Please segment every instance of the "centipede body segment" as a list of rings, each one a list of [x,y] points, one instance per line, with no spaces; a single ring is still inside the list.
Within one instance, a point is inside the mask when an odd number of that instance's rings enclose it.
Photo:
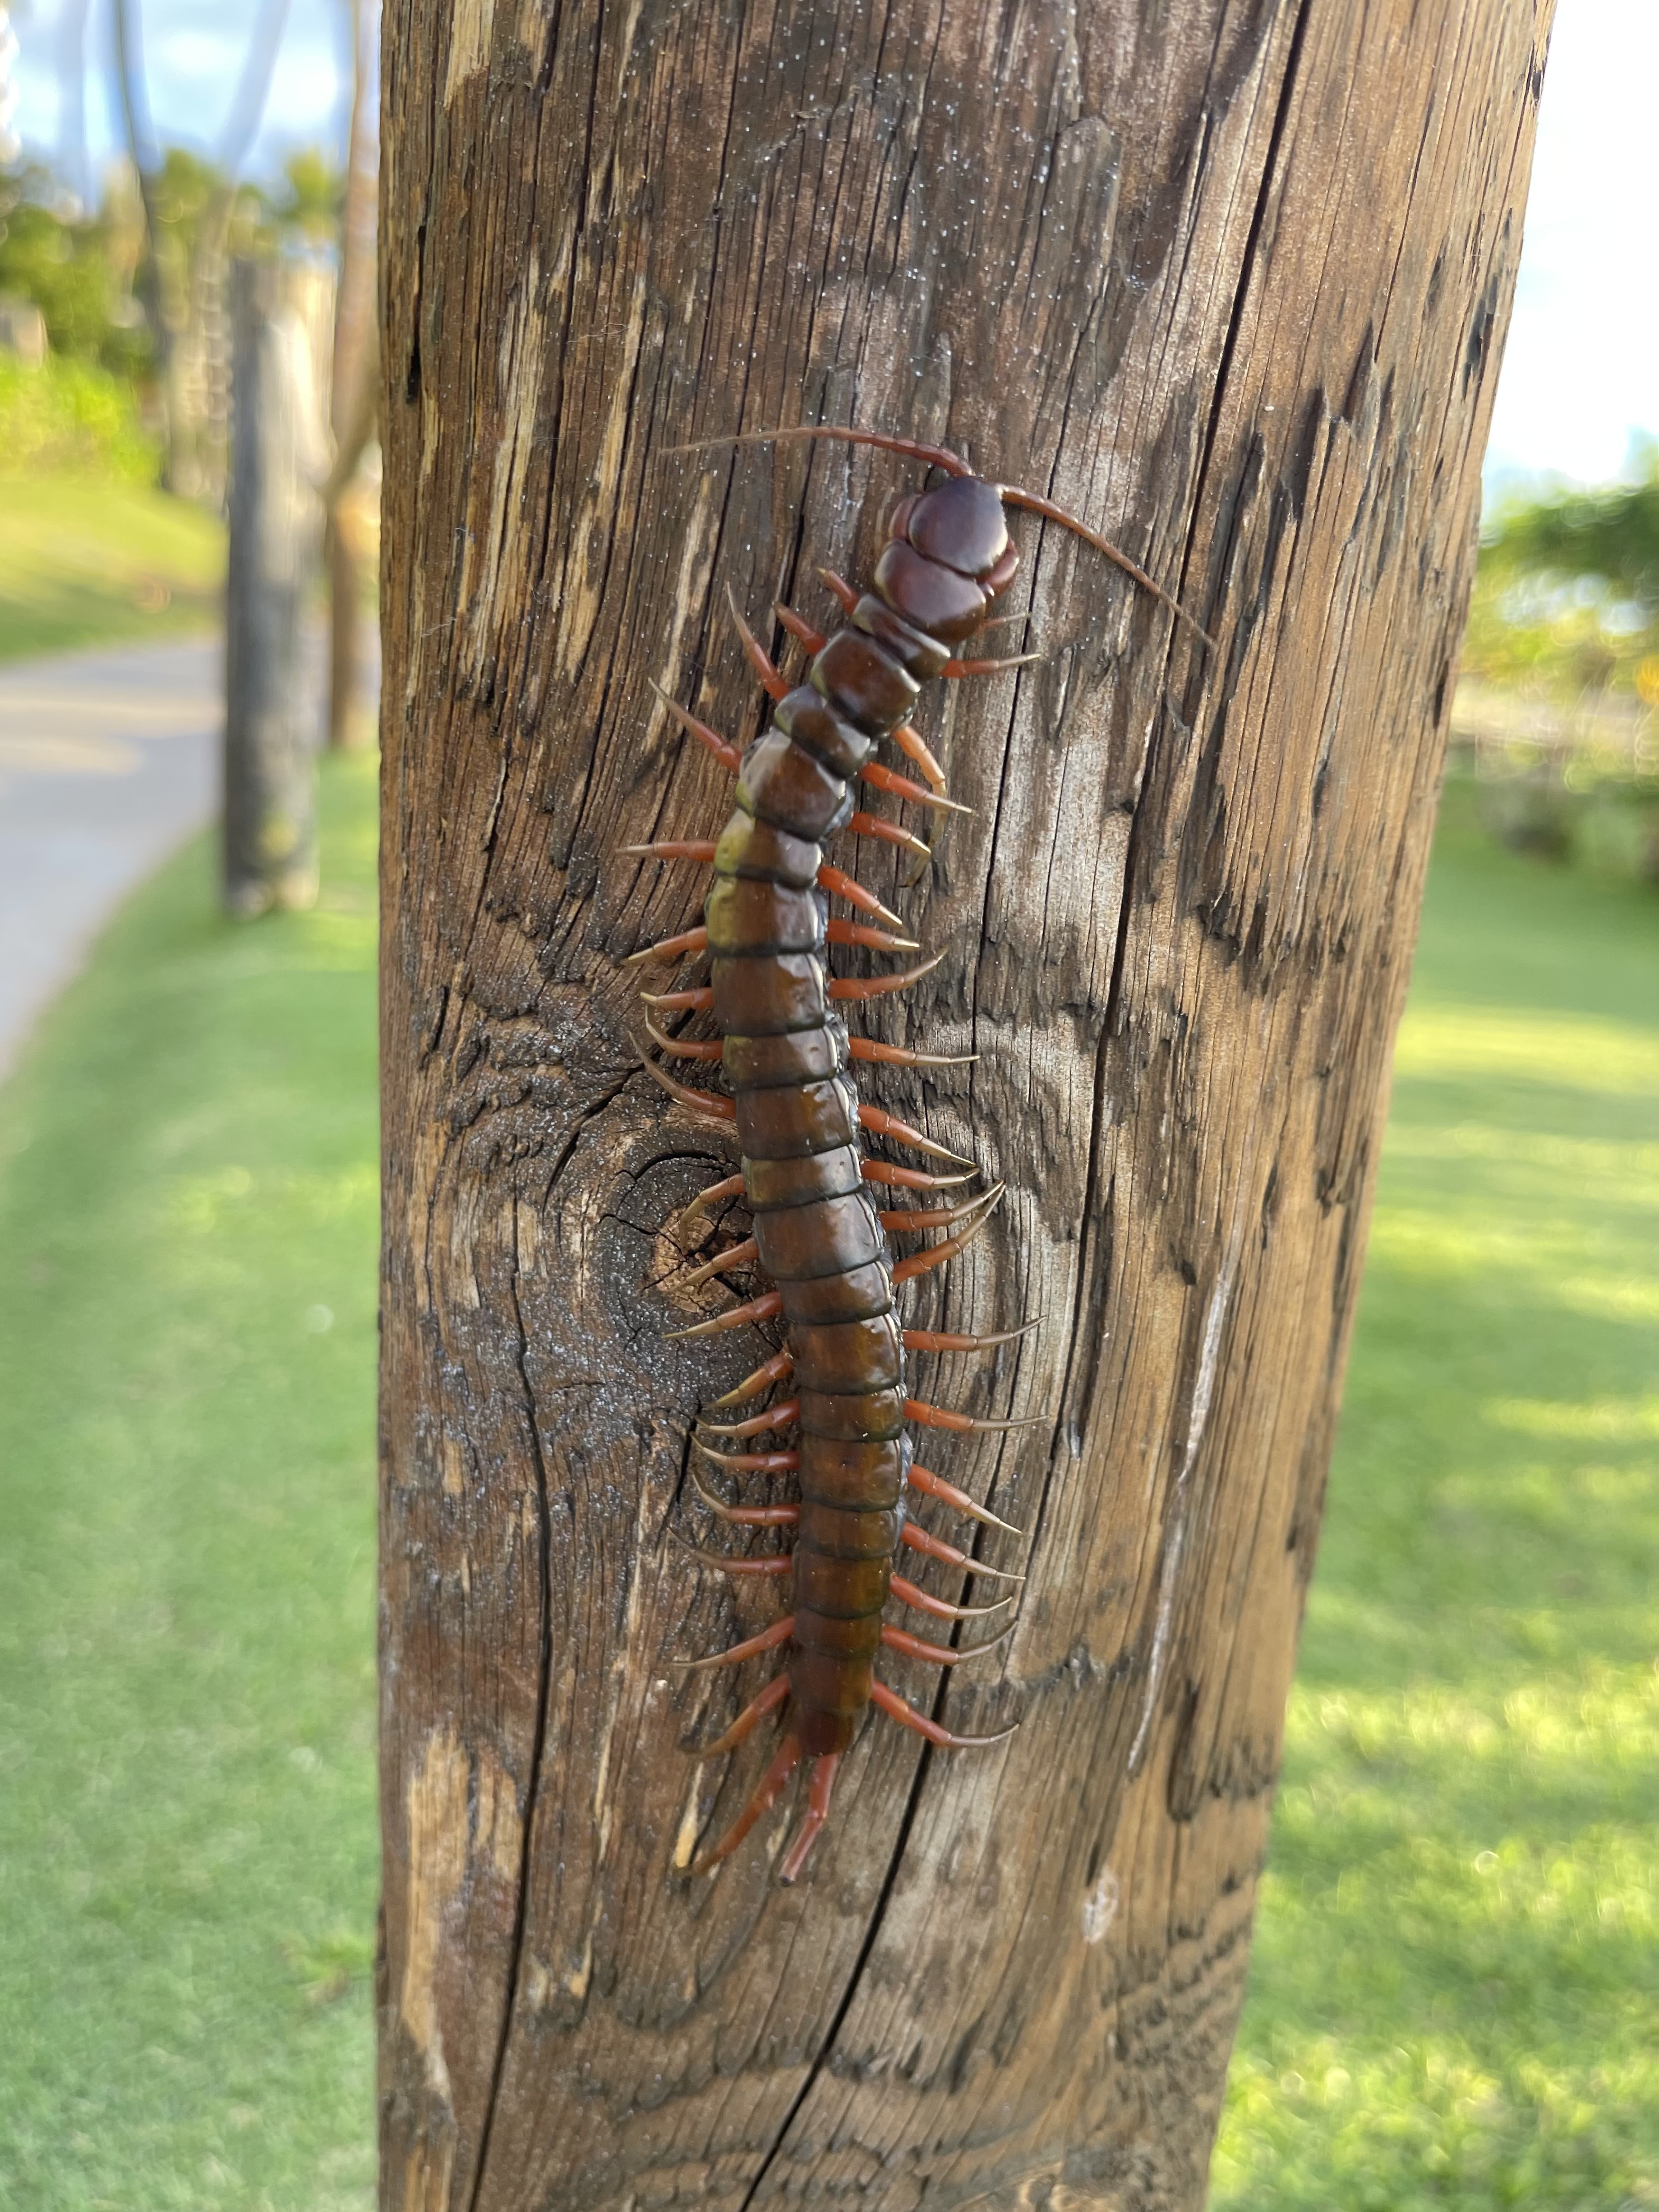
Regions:
[[[777,434],[835,437],[896,451],[945,472],[943,483],[899,500],[868,592],[824,576],[847,620],[828,636],[786,608],[779,619],[812,655],[805,681],[791,686],[732,611],[750,661],[775,704],[769,725],[744,753],[672,701],[673,717],[738,776],[734,809],[719,838],[629,848],[635,855],[711,866],[702,926],[645,949],[639,960],[708,955],[708,983],[647,996],[655,1016],[712,1014],[715,1038],[679,1037],[649,1020],[650,1039],[668,1058],[721,1068],[725,1093],[687,1085],[647,1058],[652,1073],[685,1107],[734,1127],[742,1169],[696,1200],[691,1212],[741,1194],[752,1215],[752,1235],[697,1271],[702,1278],[757,1264],[775,1287],[681,1334],[704,1335],[779,1316],[785,1348],[719,1403],[731,1407],[787,1385],[787,1398],[742,1419],[705,1425],[695,1442],[702,1468],[692,1485],[707,1509],[730,1526],[787,1530],[789,1551],[754,1559],[699,1553],[714,1567],[791,1582],[786,1618],[701,1667],[776,1652],[781,1668],[704,1756],[733,1748],[775,1713],[781,1717],[775,1756],[742,1814],[699,1863],[712,1869],[763,1819],[803,1762],[808,1768],[805,1813],[780,1866],[781,1880],[795,1881],[830,1817],[836,1771],[871,1705],[943,1749],[1000,1741],[959,1736],[906,1705],[875,1673],[883,1647],[951,1668],[974,1653],[918,1637],[884,1620],[890,1601],[949,1621],[997,1612],[1012,1601],[958,1607],[931,1595],[896,1570],[907,1552],[1005,1583],[1017,1583],[910,1521],[906,1498],[925,1495],[983,1524],[1009,1526],[916,1461],[911,1429],[1006,1428],[917,1401],[907,1382],[906,1350],[982,1349],[1013,1340],[1023,1328],[979,1337],[905,1330],[895,1299],[901,1285],[957,1254],[990,1218],[1002,1187],[963,1194],[977,1170],[902,1121],[860,1100],[853,1062],[928,1064],[937,1058],[851,1036],[844,1009],[915,980],[935,963],[859,981],[830,976],[827,950],[838,942],[905,956],[918,948],[890,931],[900,919],[824,857],[825,840],[848,828],[927,854],[911,833],[855,807],[855,783],[923,806],[948,807],[941,770],[910,720],[926,684],[1011,665],[961,655],[1017,571],[1005,507],[1028,507],[1078,532],[1164,600],[1145,572],[1047,500],[978,479],[954,453],[883,434],[829,428]],[[727,1471],[789,1480],[797,1495],[772,1506],[732,1507],[707,1485]],[[956,1172],[915,1169],[865,1155],[866,1135],[911,1149]],[[890,1239],[936,1230],[944,1239],[899,1260]],[[876,758],[881,743],[894,742],[922,784]],[[860,921],[831,920],[831,897],[851,903]]]

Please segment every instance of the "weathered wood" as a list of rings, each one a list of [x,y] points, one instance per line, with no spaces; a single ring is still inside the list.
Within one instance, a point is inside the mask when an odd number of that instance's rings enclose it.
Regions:
[[[231,912],[244,916],[310,904],[317,890],[314,710],[301,675],[301,629],[307,592],[315,573],[321,512],[315,489],[325,463],[312,342],[302,314],[285,298],[284,272],[270,262],[240,259],[232,266],[232,471],[229,494],[222,851],[225,902]]]
[[[383,2203],[495,2212],[695,2205],[1194,2208],[1201,2200],[1357,1285],[1390,1042],[1403,994],[1468,580],[1476,477],[1518,246],[1548,0],[945,0],[928,8],[393,4],[386,15]],[[698,1401],[755,1363],[754,1335],[670,1345],[693,1294],[656,1231],[726,1158],[637,1072],[633,986],[616,955],[685,925],[701,896],[691,872],[641,868],[615,848],[641,835],[706,835],[726,803],[714,763],[674,735],[651,696],[656,679],[739,738],[757,725],[721,592],[759,619],[781,586],[820,609],[812,565],[866,572],[884,501],[916,472],[841,449],[673,452],[687,440],[825,417],[951,440],[988,472],[1064,498],[1176,589],[1220,640],[1207,657],[1087,549],[1026,525],[1026,590],[1046,659],[1020,678],[951,687],[928,726],[973,820],[954,822],[906,912],[945,964],[868,1026],[892,1039],[979,1052],[973,1067],[883,1081],[882,1100],[973,1149],[1012,1186],[994,1233],[915,1299],[947,1326],[1041,1312],[1045,1327],[995,1363],[940,1361],[932,1395],[1047,1423],[939,1462],[1028,1529],[1030,1583],[998,1658],[949,1680],[894,1679],[963,1729],[1022,1723],[1007,1746],[951,1759],[872,1724],[848,1764],[811,1878],[793,1892],[753,1842],[712,1885],[683,1871],[693,1838],[750,1787],[767,1747],[688,1765],[759,1678],[676,1675],[670,1661],[718,1648],[770,1605],[702,1572],[668,1541]],[[890,854],[861,872],[894,897]]]

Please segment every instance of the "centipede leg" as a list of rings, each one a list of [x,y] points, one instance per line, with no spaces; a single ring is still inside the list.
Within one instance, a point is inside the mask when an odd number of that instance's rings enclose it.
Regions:
[[[827,995],[832,1002],[860,1001],[902,990],[927,975],[943,961],[944,954],[937,954],[909,970],[883,977],[863,979],[833,978],[827,984]]]
[[[743,1710],[725,1733],[713,1743],[698,1748],[693,1754],[700,1759],[722,1754],[737,1747],[757,1727],[762,1720],[786,1700],[790,1688],[787,1673],[778,1675]]]
[[[1040,1318],[1035,1316],[1016,1329],[981,1335],[915,1329],[901,1332],[904,1349],[944,1352],[972,1352],[990,1350],[1022,1338],[1040,1326]]]
[[[1013,1633],[1015,1624],[1012,1623],[997,1636],[969,1648],[943,1647],[886,1623],[881,1629],[881,1643],[885,1646],[918,1661],[949,1668],[966,1660],[976,1658],[1004,1644]],[[696,1662],[712,1665],[715,1662]]]
[[[733,592],[728,583],[726,592],[729,611],[746,656],[766,691],[775,702],[782,700],[791,687],[748,626],[738,609]]]
[[[883,1683],[874,1682],[872,1686],[872,1700],[885,1713],[939,1747],[952,1749],[988,1747],[1006,1740],[1016,1731],[1013,1726],[987,1737],[972,1737],[954,1734],[916,1711]]]
[[[890,1577],[889,1586],[891,1595],[905,1606],[939,1619],[964,1620],[988,1615],[1004,1609],[1015,1601],[1012,1596],[986,1605],[963,1607],[933,1596],[908,1580],[896,1574]]]
[[[738,768],[741,756],[738,748],[678,703],[653,681],[652,686],[659,699],[684,730],[698,738],[729,771],[735,774]]]
[[[794,1614],[789,1614],[763,1631],[720,1653],[693,1660],[674,1660],[667,1663],[681,1670],[694,1671],[739,1663],[748,1658],[771,1650],[788,1641],[794,1629]]]
[[[848,1039],[848,1052],[853,1059],[875,1063],[908,1066],[941,1066],[969,1064],[977,1060],[979,1054],[947,1055],[937,1054],[881,1043],[872,1040],[860,1037]]]
[[[734,1406],[787,1378],[793,1370],[793,1356],[786,1350],[777,1353],[729,1391],[711,1401],[717,1408]]]
[[[787,1426],[797,1420],[800,1410],[799,1399],[791,1399],[777,1404],[761,1413],[731,1425],[699,1424],[702,1433],[742,1439]]]
[[[894,1285],[910,1280],[940,1266],[966,1248],[988,1224],[995,1204],[1000,1200],[1003,1186],[999,1186],[977,1218],[966,1229],[944,1240],[940,1244],[906,1258],[896,1266],[891,1275]]]
[[[786,1735],[744,1809],[722,1840],[696,1863],[693,1872],[708,1873],[735,1850],[758,1821],[771,1809],[799,1764],[802,1751],[793,1734]]]
[[[781,1293],[774,1291],[706,1321],[685,1328],[668,1333],[668,1340],[676,1340],[720,1333],[775,1316],[781,1310]]]
[[[735,1120],[735,1102],[730,1098],[697,1090],[680,1084],[646,1054],[641,1062],[646,1070],[660,1086],[679,1103],[700,1113],[729,1121]]]
[[[906,1472],[907,1485],[924,1495],[931,1496],[957,1511],[983,1523],[1020,1536],[1025,1533],[998,1517],[957,1487],[926,1468],[912,1463]]]
[[[940,1540],[915,1522],[907,1521],[900,1531],[900,1542],[924,1556],[955,1567],[961,1571],[1006,1583],[1023,1583],[1026,1578],[1022,1575],[995,1569]]]
[[[743,1176],[739,1173],[711,1185],[692,1200],[678,1218],[677,1229],[682,1237],[686,1234],[690,1225],[701,1216],[725,1200],[742,1195],[745,1188]]]
[[[786,1886],[793,1885],[802,1871],[817,1838],[828,1820],[832,1789],[842,1754],[818,1755],[812,1761],[808,1789],[808,1812],[779,1870],[779,1881]]]
[[[815,655],[821,651],[828,641],[826,635],[817,629],[808,621],[782,602],[776,602],[774,606],[774,614],[785,630],[805,648],[807,652]]]

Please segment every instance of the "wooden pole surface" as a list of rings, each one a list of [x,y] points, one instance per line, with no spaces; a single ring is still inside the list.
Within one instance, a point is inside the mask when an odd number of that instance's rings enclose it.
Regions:
[[[1522,226],[1549,0],[394,1],[386,14],[382,2203],[398,2212],[1196,2208],[1243,1981],[1472,566],[1480,465]],[[908,465],[838,448],[679,449],[689,441],[821,419],[905,432],[964,449],[982,472],[1064,500],[1121,544],[1214,633],[1208,654],[1087,547],[1029,521],[1013,603],[1042,663],[1018,676],[935,689],[926,729],[973,818],[952,818],[927,884],[908,895],[878,852],[860,868],[945,963],[870,1031],[980,1058],[865,1092],[971,1151],[1012,1188],[993,1231],[909,1309],[922,1326],[1044,1328],[996,1359],[924,1368],[927,1395],[1041,1426],[950,1446],[933,1463],[1030,1532],[1014,1637],[950,1680],[896,1666],[903,1692],[976,1733],[1018,1721],[991,1753],[939,1755],[884,1721],[845,1766],[833,1827],[793,1890],[769,1879],[775,1820],[714,1882],[684,1867],[743,1801],[769,1750],[692,1765],[761,1678],[672,1669],[778,1609],[687,1558],[709,1534],[684,1485],[686,1425],[763,1355],[664,1332],[725,1302],[685,1285],[664,1224],[732,1153],[638,1069],[635,981],[617,957],[696,918],[693,872],[618,858],[642,836],[708,836],[730,806],[716,764],[669,723],[652,683],[745,741],[761,700],[723,611],[726,586],[763,629],[781,589],[811,615],[815,564],[864,576]]]
[[[240,916],[310,904],[317,891],[314,710],[302,673],[302,629],[307,595],[315,573],[321,514],[315,488],[325,463],[312,338],[283,270],[269,262],[238,258],[231,267],[232,377],[232,465],[228,505],[222,860],[226,905]]]

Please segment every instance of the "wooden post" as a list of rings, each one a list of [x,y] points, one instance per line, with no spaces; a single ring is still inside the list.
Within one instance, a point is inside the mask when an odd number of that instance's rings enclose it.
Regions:
[[[872,2212],[1158,2211],[1200,2204],[1241,1998],[1257,1878],[1364,1243],[1391,1040],[1406,984],[1474,550],[1479,465],[1518,251],[1548,0],[960,0],[532,9],[394,2],[386,15],[382,2204],[398,2212],[622,2212],[858,2202]],[[948,826],[928,882],[904,898],[944,964],[902,1001],[884,1000],[875,1033],[979,1053],[975,1066],[883,1082],[882,1100],[973,1152],[1012,1186],[996,1224],[918,1315],[962,1328],[1041,1313],[1043,1328],[997,1363],[945,1362],[931,1394],[978,1412],[1042,1418],[939,1463],[1029,1532],[1029,1577],[1012,1639],[936,1708],[951,1727],[1019,1731],[994,1753],[947,1758],[884,1723],[866,1729],[838,1785],[835,1822],[792,1891],[749,1848],[715,1883],[684,1870],[695,1837],[730,1815],[768,1747],[687,1761],[760,1678],[686,1677],[672,1668],[775,1610],[702,1571],[669,1540],[703,1534],[683,1497],[685,1424],[759,1346],[665,1342],[692,1299],[660,1225],[730,1152],[673,1109],[639,1072],[634,985],[617,956],[693,918],[696,873],[641,867],[616,849],[640,836],[704,836],[724,817],[730,785],[656,704],[653,680],[745,741],[760,715],[721,596],[763,627],[779,590],[823,615],[813,567],[867,574],[885,505],[915,470],[843,449],[684,447],[805,419],[854,420],[964,448],[984,474],[1036,487],[1088,515],[1214,632],[1208,653],[1086,548],[1026,522],[1020,597],[1044,659],[1019,679],[940,687],[927,729],[975,814]]]
[[[239,916],[310,904],[316,894],[315,708],[304,678],[301,630],[307,593],[315,570],[320,515],[316,488],[324,464],[311,346],[303,316],[283,300],[283,273],[272,263],[240,258],[232,265],[232,447],[226,618],[223,873],[226,907]]]

